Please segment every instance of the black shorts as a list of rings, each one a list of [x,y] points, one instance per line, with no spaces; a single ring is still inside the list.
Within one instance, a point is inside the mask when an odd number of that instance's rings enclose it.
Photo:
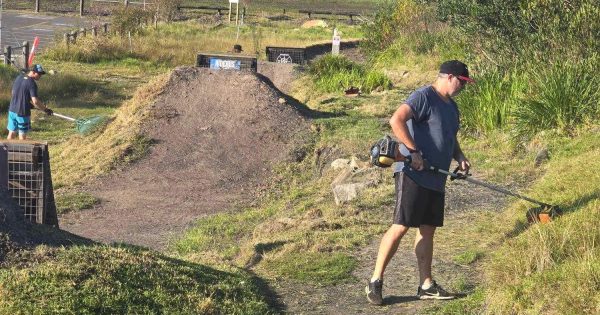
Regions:
[[[394,173],[395,180],[396,202],[393,223],[409,227],[418,227],[422,225],[429,225],[437,227],[443,226],[445,197],[444,193],[422,187],[417,184],[403,172]]]

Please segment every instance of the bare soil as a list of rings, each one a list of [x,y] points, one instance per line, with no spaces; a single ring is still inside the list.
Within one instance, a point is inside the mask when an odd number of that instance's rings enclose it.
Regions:
[[[273,164],[295,158],[290,154],[300,134],[308,130],[307,122],[292,106],[279,103],[280,93],[257,75],[248,72],[218,71],[194,68],[182,68],[175,70],[165,91],[152,107],[151,116],[144,128],[144,135],[154,142],[146,157],[126,169],[112,173],[85,188],[102,202],[93,209],[64,215],[60,219],[62,229],[101,242],[123,242],[163,250],[173,238],[179,236],[198,218],[235,208],[237,204],[248,204],[256,198],[270,174]]]

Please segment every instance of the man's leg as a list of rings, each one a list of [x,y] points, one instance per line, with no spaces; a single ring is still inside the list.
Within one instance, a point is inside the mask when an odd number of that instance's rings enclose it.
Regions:
[[[381,241],[379,248],[378,254],[374,271],[371,280],[382,279],[386,267],[393,256],[396,252],[399,246],[400,242],[402,238],[406,233],[409,229],[409,227],[397,224],[393,224],[387,231],[384,235]]]
[[[383,305],[382,285],[383,287],[383,274],[389,262],[397,250],[402,237],[405,235],[409,228],[399,224],[393,224],[386,232],[383,237],[380,244],[374,272],[372,277],[365,289],[368,301],[372,304],[379,305]]]
[[[434,235],[436,227],[428,225],[421,225],[416,233],[415,244],[414,246],[419,268],[420,285],[426,284],[426,286],[430,284],[432,280],[432,272],[433,240]]]
[[[19,140],[26,140],[27,138],[27,136],[25,132],[19,132]]]
[[[7,139],[12,140],[10,139],[15,139],[16,136],[16,132],[11,130],[8,131]]]

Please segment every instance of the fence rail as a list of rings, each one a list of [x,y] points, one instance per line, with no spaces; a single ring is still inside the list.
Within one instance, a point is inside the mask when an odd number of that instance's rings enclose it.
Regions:
[[[226,7],[205,6],[191,6],[181,5],[177,7],[178,11],[185,10],[202,10],[217,11],[219,15],[222,15],[221,11],[227,11],[230,9]]]
[[[330,15],[347,16],[349,17],[351,21],[353,21],[353,17],[358,16],[362,15],[361,14],[357,12],[343,12],[329,11],[309,10],[299,10],[298,12],[303,14],[307,14],[309,18],[313,18],[312,17],[313,14],[322,15]]]

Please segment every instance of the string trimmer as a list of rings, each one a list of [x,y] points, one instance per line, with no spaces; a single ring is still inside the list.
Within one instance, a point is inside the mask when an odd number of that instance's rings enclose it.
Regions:
[[[82,134],[86,134],[94,130],[97,126],[101,124],[106,120],[105,117],[99,116],[95,116],[84,119],[78,119],[64,115],[53,112],[52,115],[73,122],[75,122],[77,131]]]
[[[551,221],[552,218],[562,214],[562,210],[558,206],[545,203],[510,191],[492,184],[481,181],[471,178],[469,173],[462,173],[458,172],[459,168],[456,168],[453,173],[425,163],[425,167],[427,170],[450,176],[452,180],[465,180],[471,183],[485,187],[494,191],[515,197],[540,205],[542,208],[530,210],[527,215],[529,221],[539,221],[543,223]],[[412,162],[411,156],[403,156],[398,152],[399,143],[387,136],[373,145],[370,152],[372,164],[381,167],[387,167],[391,166],[393,161],[402,162],[408,165]]]

